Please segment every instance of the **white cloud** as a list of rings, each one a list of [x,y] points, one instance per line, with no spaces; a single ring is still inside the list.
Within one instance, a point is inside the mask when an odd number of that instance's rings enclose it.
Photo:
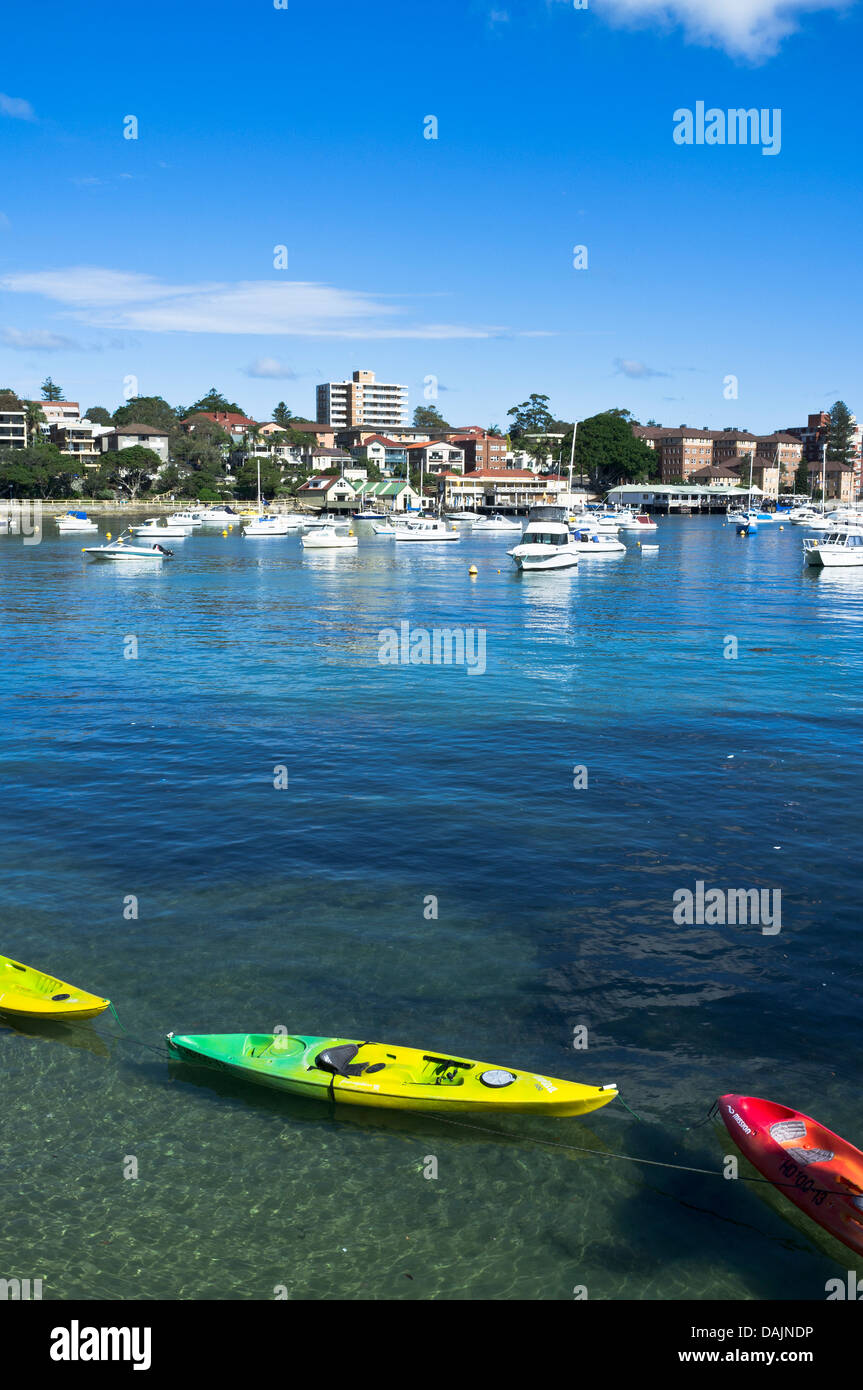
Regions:
[[[809,13],[826,10],[844,10],[855,0],[594,0],[597,11],[616,21],[673,23],[682,24],[689,40],[701,44],[721,47],[734,56],[757,60],[771,56],[776,52],[782,40],[798,28],[798,19]]]
[[[0,330],[0,340],[6,346],[17,350],[56,351],[66,350],[81,351],[82,345],[71,339],[46,330],[20,330],[9,326]]]
[[[631,379],[643,379],[659,377],[668,377],[668,373],[652,368],[640,361],[631,359],[623,359],[617,358],[614,365],[617,373],[624,375]]]
[[[275,358],[267,357],[261,357],[244,369],[245,375],[256,378],[273,379],[295,379],[297,375],[295,371]]]
[[[31,105],[27,100],[10,96],[0,91],[0,113],[15,119],[30,121],[35,121],[35,113]]]
[[[148,332],[175,332],[287,336],[352,339],[483,339],[507,336],[511,331],[501,326],[475,326],[447,323],[406,323],[403,308],[369,294],[312,282],[254,281],[176,285],[162,282],[150,275],[92,267],[74,267],[69,269],[17,273],[0,278],[0,287],[8,292],[40,295],[66,307],[74,317],[92,326]]]

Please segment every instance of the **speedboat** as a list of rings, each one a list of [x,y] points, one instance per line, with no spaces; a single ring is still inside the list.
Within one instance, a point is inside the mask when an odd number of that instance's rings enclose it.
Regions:
[[[378,522],[387,520],[387,513],[370,508],[352,513],[352,520],[359,521]]]
[[[585,512],[576,515],[571,524],[571,529],[577,530],[588,531],[594,534],[616,537],[620,528],[620,514]]]
[[[490,517],[483,516],[474,522],[472,532],[473,536],[487,534],[507,534],[516,532],[521,533],[523,524],[517,519],[508,518],[499,514],[495,514]]]
[[[407,542],[456,542],[462,539],[461,534],[453,527],[448,526],[443,520],[429,517],[407,520],[395,528],[395,540]]]
[[[807,529],[818,532],[831,532],[847,526],[856,528],[860,526],[863,518],[851,508],[845,507],[840,507],[829,513],[817,512],[813,518],[806,522]]]
[[[199,514],[203,525],[234,525],[240,523],[240,515],[229,506],[207,508]]]
[[[478,512],[467,509],[446,513],[446,519],[452,522],[467,524],[472,524],[482,519]]]
[[[585,528],[577,528],[572,534],[572,542],[578,554],[594,557],[613,554],[626,553],[626,545],[616,537]]]
[[[94,532],[98,530],[97,524],[88,517],[86,511],[75,511],[69,510],[62,516],[57,518],[58,529],[61,534],[68,533]]]
[[[863,566],[863,529],[849,526],[825,534],[823,538],[806,538],[803,542],[804,557],[807,565],[817,567]]]
[[[144,525],[132,528],[134,535],[138,537],[153,537],[157,539],[184,539],[188,537],[193,529],[189,523],[184,524],[167,522],[161,525],[158,518],[150,518],[145,521]]]
[[[276,515],[265,515],[258,516],[243,527],[242,532],[243,536],[254,538],[269,537],[282,537],[288,534],[292,528],[285,519]]]
[[[337,530],[335,524],[316,528],[301,537],[301,543],[304,549],[352,549],[358,547],[358,539],[352,531],[345,532]]]
[[[389,520],[384,520],[373,523],[372,528],[375,535],[387,537],[394,537],[396,534],[396,526]]]
[[[540,572],[570,568],[578,566],[579,548],[570,533],[566,518],[566,509],[562,507],[546,506],[532,509],[520,543],[508,552],[519,570],[527,572]]]
[[[655,532],[658,528],[656,523],[649,514],[645,513],[627,515],[620,523],[620,529],[626,532],[639,535]]]
[[[177,523],[192,528],[196,528],[202,525],[202,515],[199,511],[184,510],[171,514],[167,519],[169,523]]]
[[[128,527],[116,540],[100,547],[86,548],[83,552],[95,560],[116,561],[144,560],[158,562],[172,558],[173,552],[157,543],[150,545],[128,544],[128,539],[132,533]]]

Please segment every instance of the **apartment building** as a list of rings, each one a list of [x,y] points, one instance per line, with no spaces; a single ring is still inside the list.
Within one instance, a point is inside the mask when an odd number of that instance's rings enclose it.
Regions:
[[[94,426],[88,421],[79,419],[62,423],[52,422],[49,427],[48,436],[50,442],[58,448],[62,454],[74,457],[82,462],[86,466],[98,466],[101,456],[100,442],[94,435]]]
[[[468,426],[446,431],[435,432],[435,436],[456,446],[462,451],[465,472],[487,469],[502,469],[506,467],[508,446],[506,436],[489,434],[483,427]]]
[[[828,412],[822,411],[808,415],[807,426],[793,426],[787,428],[784,434],[793,437],[802,445],[803,457],[807,462],[821,462],[823,458],[823,450],[829,439],[830,417]],[[854,456],[852,462],[854,474],[854,489],[856,495],[860,493],[863,470],[863,429],[852,414]]]
[[[372,434],[364,437],[363,441],[350,447],[350,453],[353,459],[359,462],[375,464],[383,474],[390,475],[397,473],[404,475],[408,457],[406,445],[385,435]]]
[[[379,431],[405,426],[407,422],[408,400],[408,387],[404,385],[377,382],[374,371],[356,370],[350,380],[319,384],[316,388],[316,413],[318,422],[328,424],[337,429],[349,429],[360,426],[367,426]]]
[[[464,472],[465,468],[463,449],[446,440],[432,440],[411,443],[403,446],[412,468],[421,468],[425,473],[436,474],[448,472]]]
[[[756,450],[757,460],[761,458],[772,459],[778,467],[780,488],[793,490],[795,477],[803,455],[803,446],[800,440],[787,432],[777,432],[771,435],[759,436]]]
[[[0,449],[24,449],[28,444],[27,436],[26,411],[23,402],[18,402],[14,397],[0,398]]]

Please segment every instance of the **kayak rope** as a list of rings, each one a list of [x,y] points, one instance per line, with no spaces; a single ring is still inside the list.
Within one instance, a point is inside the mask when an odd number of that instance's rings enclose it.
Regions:
[[[703,1119],[691,1125],[681,1127],[682,1133],[687,1133],[699,1128],[713,1119],[718,1110],[718,1102],[714,1101]],[[618,1091],[617,1098],[625,1109],[637,1120],[642,1123],[651,1123],[631,1108]]]
[[[534,1144],[604,1158],[613,1158],[647,1166],[653,1166],[721,1178],[727,1181],[726,1174],[720,1170],[645,1158],[609,1150],[600,1150],[531,1136],[511,1135],[501,1131],[459,1120],[434,1112],[436,1118],[447,1124],[483,1133],[494,1138]],[[793,1182],[782,1182],[760,1176],[751,1176],[739,1173],[735,1180],[781,1188],[798,1186]],[[813,1186],[809,1192],[823,1192],[836,1196],[834,1189],[821,1188]],[[715,1101],[707,1118],[719,1108]]]
[[[112,1015],[124,1034],[128,1033],[121,1021],[113,1002],[109,1000],[109,1008]]]

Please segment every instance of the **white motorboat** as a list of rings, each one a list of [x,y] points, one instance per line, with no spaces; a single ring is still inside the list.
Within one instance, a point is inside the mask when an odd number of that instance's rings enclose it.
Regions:
[[[183,510],[172,514],[167,518],[168,524],[181,524],[186,527],[193,529],[199,527],[203,524],[201,513],[197,511],[187,510]]]
[[[378,522],[373,523],[372,528],[375,535],[386,537],[394,537],[396,533],[396,527],[390,520]]]
[[[335,524],[312,529],[301,537],[301,543],[304,549],[353,549],[358,546],[358,537],[351,531],[346,532],[337,530]]]
[[[176,523],[166,522],[161,525],[158,518],[145,519],[144,525],[131,528],[135,536],[145,538],[150,537],[157,540],[166,539],[185,539],[191,534],[193,527],[188,523]]]
[[[242,536],[253,538],[274,537],[285,537],[293,528],[286,519],[274,514],[262,514],[247,523],[242,529]]]
[[[829,513],[817,512],[814,517],[805,523],[807,529],[817,532],[830,533],[846,527],[857,528],[863,523],[863,518],[851,507],[840,507]]]
[[[472,530],[472,536],[488,534],[509,534],[522,532],[522,524],[520,520],[506,517],[499,514],[495,514],[490,517],[483,516],[474,522]]]
[[[806,538],[803,542],[804,556],[807,565],[815,567],[863,566],[863,527],[846,526],[826,533],[822,538]]]
[[[620,522],[620,529],[629,535],[638,536],[650,534],[658,530],[657,524],[648,513],[640,513],[638,514],[630,514]]]
[[[626,553],[626,547],[624,543],[614,536],[586,528],[575,528],[572,534],[572,542],[576,549],[576,553],[593,557],[616,554]]]
[[[582,512],[574,517],[571,523],[571,529],[576,530],[588,531],[594,534],[616,537],[620,528],[620,518],[619,514],[593,512]]]
[[[69,510],[64,515],[57,518],[58,529],[61,534],[70,533],[86,533],[98,531],[98,525],[88,517],[86,511],[75,511]]]
[[[448,526],[446,522],[436,518],[426,517],[407,520],[396,527],[394,539],[398,542],[456,542],[462,539],[461,534],[453,526]]]
[[[452,522],[464,524],[472,524],[482,519],[478,512],[468,509],[458,511],[445,513],[446,519]]]
[[[577,567],[579,558],[579,548],[570,533],[565,507],[541,506],[531,510],[521,542],[508,552],[520,570],[526,572],[542,572]]]
[[[311,531],[329,527],[334,524],[334,518],[326,515],[321,515],[317,516],[309,516],[303,517],[301,524],[301,530],[305,533],[310,533]]]
[[[205,525],[218,525],[223,527],[227,525],[239,525],[241,520],[239,513],[229,506],[217,506],[204,509],[200,514],[201,523]]]
[[[84,553],[95,560],[126,562],[131,561],[147,561],[160,562],[172,558],[173,552],[157,543],[148,545],[130,544],[131,529],[127,528],[117,539],[103,546],[85,548]]]

